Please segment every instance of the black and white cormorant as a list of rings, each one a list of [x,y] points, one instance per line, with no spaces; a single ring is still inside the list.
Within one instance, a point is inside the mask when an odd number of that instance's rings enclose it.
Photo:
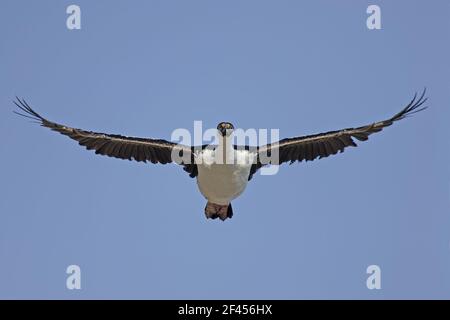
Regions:
[[[36,120],[41,125],[76,140],[81,145],[98,154],[122,159],[165,164],[173,162],[182,165],[192,178],[196,177],[199,190],[207,200],[205,214],[207,218],[224,220],[233,216],[231,201],[242,194],[255,172],[267,163],[261,161],[264,155],[267,160],[267,155],[278,154],[277,160],[270,163],[276,165],[288,162],[292,163],[296,161],[309,161],[343,152],[346,147],[356,146],[354,139],[361,141],[367,140],[369,135],[378,132],[395,122],[426,108],[422,106],[426,101],[425,89],[419,98],[416,94],[406,107],[389,119],[358,127],[305,136],[283,139],[277,142],[253,148],[233,145],[231,137],[235,127],[229,122],[222,122],[217,125],[218,144],[214,146],[204,146],[196,147],[183,145],[160,139],[130,137],[119,135],[94,132],[70,127],[47,120],[32,109],[25,100],[17,98],[14,102],[20,110],[17,114]],[[173,154],[179,155],[183,160],[175,161]],[[226,161],[229,157],[236,160],[231,162]],[[225,161],[217,161],[219,157]]]

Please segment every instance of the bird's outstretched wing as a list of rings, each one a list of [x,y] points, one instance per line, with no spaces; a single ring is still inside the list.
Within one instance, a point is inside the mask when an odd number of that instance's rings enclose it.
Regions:
[[[426,109],[423,105],[427,100],[425,97],[426,89],[418,98],[416,93],[410,103],[394,116],[386,120],[355,128],[350,128],[334,131],[306,136],[283,139],[276,143],[263,146],[258,149],[258,161],[253,166],[250,174],[250,178],[257,170],[268,163],[261,161],[262,156],[270,157],[274,152],[278,151],[278,162],[272,164],[281,164],[285,162],[308,161],[333,155],[339,152],[343,152],[346,147],[353,146],[357,146],[353,139],[354,138],[360,141],[368,140],[369,135],[373,133],[380,132],[383,128],[391,125],[396,121],[403,119],[408,116]]]
[[[25,100],[18,99],[13,103],[21,110],[18,112],[14,111],[15,113],[33,120],[43,126],[67,136],[77,141],[80,145],[84,146],[89,150],[95,150],[95,153],[112,157],[123,159],[165,164],[173,162],[172,155],[175,147],[181,159],[182,155],[192,155],[192,147],[178,144],[164,140],[157,139],[130,137],[113,134],[98,133],[70,127],[47,120],[32,109]],[[196,169],[192,163],[186,164],[181,162],[178,164],[185,165],[185,170],[191,174]]]

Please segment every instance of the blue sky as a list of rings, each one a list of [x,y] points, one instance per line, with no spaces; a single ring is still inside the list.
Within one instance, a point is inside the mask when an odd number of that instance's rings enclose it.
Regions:
[[[450,3],[446,1],[100,1],[4,1],[0,2],[0,134],[1,138],[0,195],[0,298],[151,298],[205,298],[299,299],[304,298],[450,298],[450,231],[449,109]],[[12,100],[18,94],[47,118],[76,127],[103,132],[168,139],[175,128],[192,129],[194,120],[201,120],[206,127],[215,127],[219,121],[229,121],[241,128],[278,128],[282,138],[361,125],[386,118],[399,111],[424,86],[428,87],[429,109],[397,124],[342,154],[313,162],[282,166],[277,176],[255,176],[242,196],[233,202],[235,217],[225,222],[206,220],[203,211],[206,202],[197,189],[196,183],[177,165],[149,165],[97,156],[64,137],[14,116]],[[81,30],[66,29],[66,7],[71,4],[80,5],[82,14]],[[82,290],[66,289],[66,267],[73,264],[81,266]],[[366,289],[366,267],[376,264],[382,269],[381,290]],[[367,6],[374,3],[381,7],[382,30],[367,30]]]

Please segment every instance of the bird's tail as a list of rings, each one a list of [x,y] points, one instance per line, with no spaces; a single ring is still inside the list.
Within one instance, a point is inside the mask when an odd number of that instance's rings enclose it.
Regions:
[[[228,218],[232,218],[233,214],[231,203],[227,205],[223,205],[215,204],[211,202],[208,201],[205,208],[205,214],[208,219],[214,219],[219,218],[223,221],[227,219]]]

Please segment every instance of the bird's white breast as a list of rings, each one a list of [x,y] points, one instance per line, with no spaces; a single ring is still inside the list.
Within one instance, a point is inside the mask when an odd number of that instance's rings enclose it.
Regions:
[[[216,157],[216,150],[206,149],[196,155],[196,160],[198,171],[197,182],[200,192],[211,202],[216,204],[225,205],[229,204],[231,200],[239,196],[245,190],[254,156],[254,154],[244,150],[230,150],[233,154],[235,162],[228,164],[230,162],[218,163]]]

